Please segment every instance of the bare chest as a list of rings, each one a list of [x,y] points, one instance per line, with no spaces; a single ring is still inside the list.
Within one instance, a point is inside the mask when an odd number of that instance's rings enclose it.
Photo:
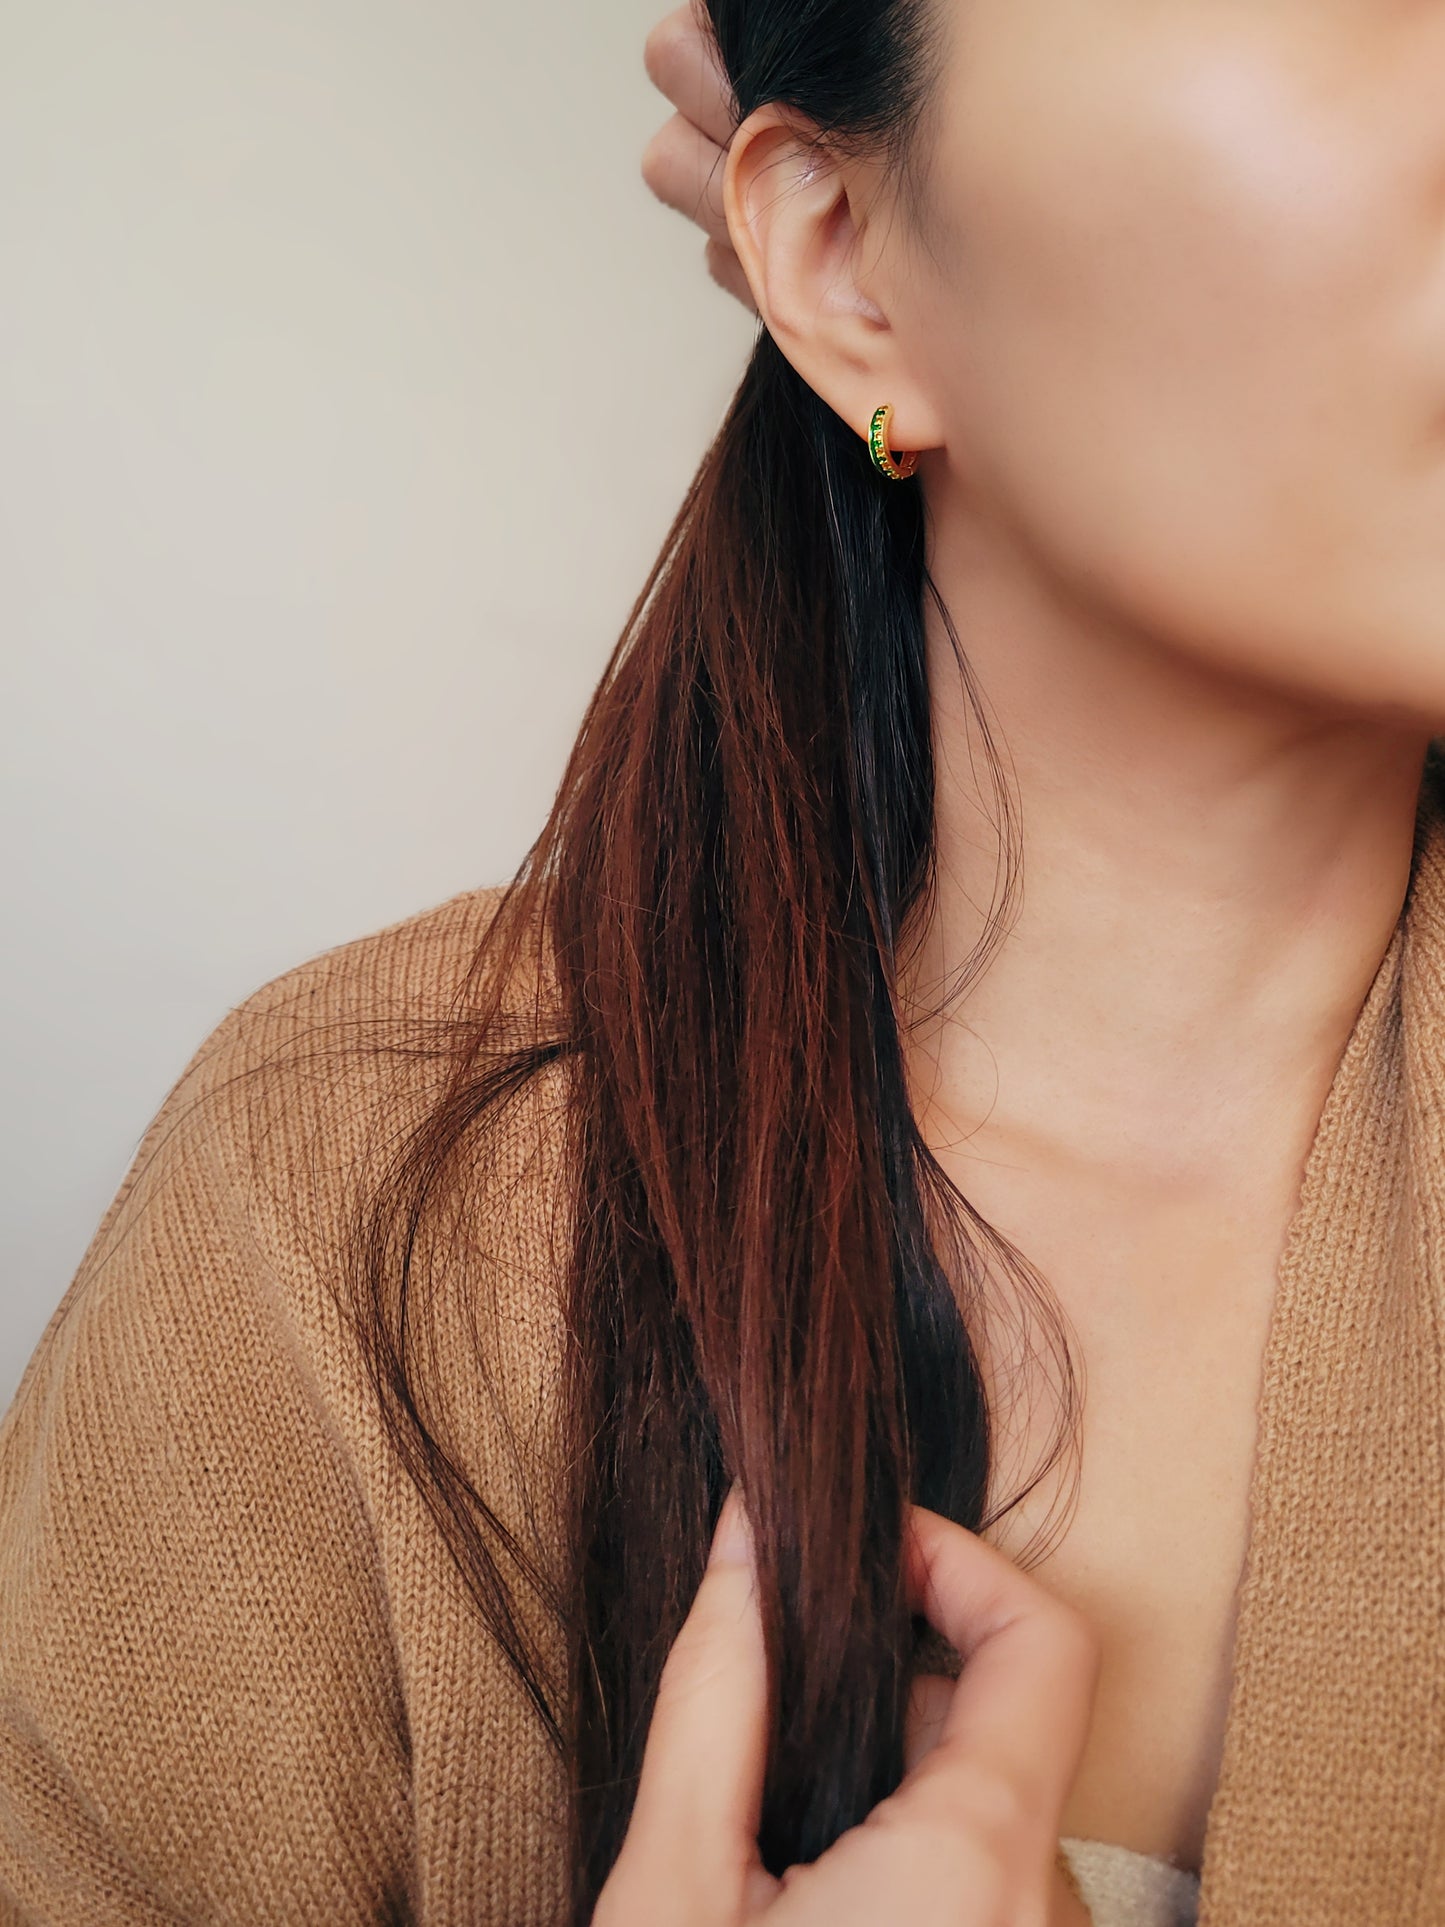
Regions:
[[[1273,1266],[1263,1264],[1251,1279],[1237,1275],[1194,1306],[1172,1292],[1150,1297],[1147,1278],[1120,1295],[1059,1294],[1076,1326],[1075,1356],[1086,1372],[1078,1503],[1071,1517],[1063,1508],[1069,1485],[1056,1474],[983,1536],[1017,1558],[1033,1538],[1032,1576],[1085,1614],[1102,1640],[1101,1672],[1090,1736],[1061,1824],[1062,1834],[1113,1841],[1199,1871],[1208,1812],[1219,1778],[1230,1689],[1237,1589],[1247,1548],[1250,1482],[1256,1450],[1258,1385],[1274,1285]],[[1058,1408],[1045,1399],[1015,1469],[1027,1473],[1047,1447]],[[1038,1557],[1039,1534],[1048,1526],[1053,1549]],[[1006,1499],[1023,1482],[1015,1478],[997,1490]]]

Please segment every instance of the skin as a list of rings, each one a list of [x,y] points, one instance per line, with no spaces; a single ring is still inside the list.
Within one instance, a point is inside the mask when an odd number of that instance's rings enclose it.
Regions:
[[[920,1128],[971,1202],[1039,1264],[1080,1335],[1106,1428],[1084,1442],[1102,1469],[1096,1519],[1139,1500],[1106,1474],[1144,1447],[1160,1471],[1159,1516],[1200,1454],[1215,1450],[1195,1511],[1236,1518],[1252,1452],[1254,1379],[1283,1243],[1329,1085],[1401,911],[1425,746],[1445,725],[1445,3],[1417,0],[942,0],[950,40],[927,152],[926,227],[914,226],[876,163],[820,159],[790,111],[765,105],[734,131],[685,7],[649,40],[648,70],[678,107],[643,161],[649,185],[705,228],[713,276],[756,308],[795,368],[860,436],[880,401],[894,404],[893,449],[916,450],[929,519],[929,560],[1006,764],[1019,825],[1023,900],[1003,946],[960,1006],[905,1041]],[[920,1010],[937,1002],[971,956],[996,888],[1000,852],[982,748],[944,624],[927,608],[937,764],[938,891],[903,987]],[[1144,1403],[1164,1349],[1200,1361],[1198,1395]],[[1238,1547],[1223,1535],[1183,1567],[1189,1590],[1211,1598]],[[1161,1825],[1196,1851],[1208,1786],[1192,1813]]]
[[[1063,1885],[1053,1864],[1058,1814],[1089,1719],[1097,1650],[1083,1621],[981,1540],[936,1514],[913,1507],[906,1542],[909,1603],[948,1637],[967,1662],[958,1684],[934,1695],[926,1735],[916,1721],[909,1768],[899,1789],[817,1860],[773,1878],[756,1850],[766,1762],[767,1673],[746,1516],[736,1486],[724,1504],[703,1582],[664,1667],[628,1835],[594,1912],[594,1927],[731,1927],[756,1921],[779,1927],[873,1927],[885,1919],[939,1927],[1081,1927],[1088,1913]]]

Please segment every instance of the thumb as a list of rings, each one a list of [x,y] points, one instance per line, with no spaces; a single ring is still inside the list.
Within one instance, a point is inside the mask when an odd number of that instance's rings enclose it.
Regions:
[[[695,1888],[716,1904],[721,1886],[732,1888],[738,1901],[757,1896],[758,1836],[765,1769],[769,1713],[766,1657],[756,1594],[752,1536],[736,1484],[723,1505],[702,1583],[665,1663],[646,1744],[636,1800],[624,1850],[634,1875],[666,1879],[673,1894]]]

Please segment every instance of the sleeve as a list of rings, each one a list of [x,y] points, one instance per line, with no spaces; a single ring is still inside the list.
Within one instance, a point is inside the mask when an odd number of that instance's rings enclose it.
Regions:
[[[385,1579],[362,1483],[273,1269],[256,1240],[219,1134],[187,1119],[186,1078],[169,1097],[39,1344],[0,1426],[0,1927],[139,1927],[140,1922],[353,1923],[411,1920],[412,1834],[406,1713],[389,1626]]]

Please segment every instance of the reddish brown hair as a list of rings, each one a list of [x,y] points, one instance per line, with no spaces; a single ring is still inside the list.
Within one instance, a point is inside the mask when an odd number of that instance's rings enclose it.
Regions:
[[[545,828],[503,895],[472,981],[489,987],[451,1033],[448,1089],[371,1198],[351,1267],[357,1324],[390,1438],[443,1528],[473,1596],[572,1770],[574,1920],[586,1921],[624,1835],[662,1661],[692,1598],[727,1483],[740,1477],[754,1522],[774,1698],[761,1846],[772,1868],[814,1857],[898,1782],[913,1634],[899,1574],[904,1507],[913,1498],[976,1530],[988,1523],[992,1422],[969,1326],[988,1279],[1037,1277],[944,1176],[915,1126],[905,1081],[898,971],[932,897],[934,781],[923,600],[933,594],[967,683],[967,665],[927,574],[923,495],[873,472],[861,437],[826,408],[762,331],[746,372],[592,698]],[[567,1066],[576,1235],[566,1283],[569,1561],[558,1575],[507,1529],[429,1428],[408,1282],[418,1232],[523,1084],[556,1062]],[[712,23],[740,113],[773,98],[797,107],[830,143],[889,143],[914,200],[940,42],[923,0],[711,0]],[[528,931],[541,934],[557,996],[538,1035],[508,1035],[499,998]],[[953,994],[984,966],[1017,881],[1007,791],[992,760],[1008,874],[1001,907]],[[557,1617],[570,1658],[566,1678],[550,1678],[518,1591]]]

